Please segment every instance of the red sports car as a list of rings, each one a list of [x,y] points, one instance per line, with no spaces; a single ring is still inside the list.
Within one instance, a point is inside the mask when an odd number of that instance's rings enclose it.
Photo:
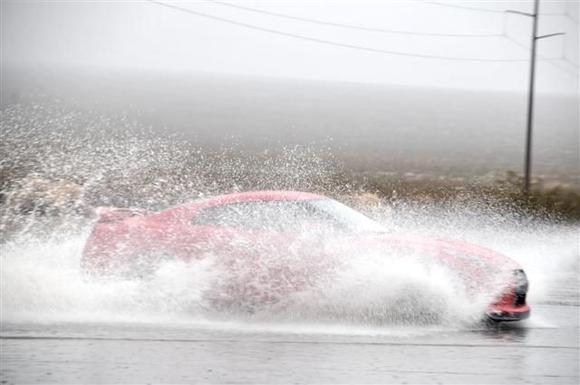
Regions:
[[[487,295],[481,314],[495,321],[518,321],[528,317],[531,309],[526,302],[528,283],[526,275],[520,266],[512,260],[491,250],[461,241],[428,238],[404,234],[393,234],[381,225],[358,212],[332,199],[311,193],[279,191],[260,191],[230,194],[201,200],[157,212],[127,209],[103,208],[98,210],[99,218],[90,235],[83,252],[82,267],[87,274],[97,276],[141,276],[154,272],[157,264],[168,258],[194,263],[203,260],[211,260],[220,273],[211,290],[205,295],[216,308],[231,307],[252,311],[257,308],[277,304],[287,298],[310,289],[321,290],[347,267],[349,256],[373,254],[386,258],[396,255],[453,272],[465,293],[476,296]],[[394,258],[391,267],[402,260]]]

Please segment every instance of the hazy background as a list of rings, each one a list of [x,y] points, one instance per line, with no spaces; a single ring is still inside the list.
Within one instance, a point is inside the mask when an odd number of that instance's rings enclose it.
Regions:
[[[502,12],[508,9],[531,12],[533,1],[457,1],[453,2],[341,0],[242,1],[218,2],[205,0],[165,2],[198,12],[258,27],[364,47],[416,54],[523,61],[510,63],[477,63],[407,57],[360,51],[291,38],[178,11],[145,1],[18,1],[4,0],[2,16],[3,62],[70,64],[117,68],[201,71],[282,77],[446,87],[522,90],[526,87],[528,51],[517,44],[529,45],[531,18]],[[538,81],[540,91],[578,92],[578,2],[542,0],[541,5],[541,21],[539,33],[566,32],[565,36],[539,41],[541,60]],[[250,7],[259,10],[334,23],[431,35],[414,35],[360,30],[318,24],[235,8],[230,5]],[[444,37],[436,34],[493,35],[488,37]]]
[[[578,383],[579,258],[577,221],[580,217],[578,111],[578,1],[542,1],[540,33],[566,32],[566,36],[540,40],[533,173],[554,184],[553,199],[531,211],[496,179],[523,168],[530,18],[503,12],[507,9],[531,12],[532,1],[420,1],[248,0],[168,2],[188,12],[145,1],[1,1],[0,179],[0,291],[2,299],[0,376],[8,382],[29,383],[227,382],[410,383]],[[80,259],[97,206],[136,207],[158,210],[207,195],[248,189],[287,189],[321,192],[364,210],[392,231],[463,240],[491,248],[516,260],[529,275],[533,317],[521,326],[490,328],[474,322],[484,308],[464,297],[452,278],[428,266],[403,261],[404,255],[347,252],[345,272],[329,286],[315,287],[289,299],[287,311],[277,306],[250,314],[211,311],[202,299],[214,277],[222,275],[210,258],[190,265],[170,260],[160,266],[151,280],[92,281],[80,270]],[[434,304],[453,316],[439,324],[421,324]],[[416,322],[389,322],[391,311],[417,315]],[[257,271],[279,271],[280,261],[267,257]],[[252,286],[269,296],[270,281]]]
[[[89,110],[112,116],[123,115],[165,135],[175,132],[198,144],[242,146],[259,151],[283,144],[313,144],[326,146],[352,170],[453,176],[492,175],[522,169],[531,18],[503,12],[509,9],[531,13],[533,1],[479,1],[447,2],[411,1],[168,1],[164,3],[202,14],[192,14],[147,1],[7,1],[2,1],[2,106],[18,103],[60,103],[72,109]],[[545,179],[578,184],[579,161],[578,112],[578,1],[541,1],[540,34],[565,31],[566,35],[540,40],[537,76],[537,103],[534,139],[534,172]],[[35,124],[58,130],[58,121],[49,124],[35,115]]]

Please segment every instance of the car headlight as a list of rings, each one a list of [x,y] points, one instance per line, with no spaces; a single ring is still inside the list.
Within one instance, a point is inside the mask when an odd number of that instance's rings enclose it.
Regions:
[[[527,277],[523,269],[513,270],[513,280],[515,288],[516,293],[520,294],[524,294],[528,292],[529,283]]]

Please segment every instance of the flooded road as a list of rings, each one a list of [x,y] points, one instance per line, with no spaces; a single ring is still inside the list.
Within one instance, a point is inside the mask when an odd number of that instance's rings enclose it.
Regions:
[[[535,305],[532,319],[519,325],[484,326],[459,329],[385,326],[380,328],[349,327],[342,325],[256,324],[216,323],[136,324],[76,323],[4,324],[2,332],[2,375],[4,383],[141,383],[149,382],[182,383],[498,383],[576,384],[579,378],[579,306]]]
[[[301,315],[271,313],[244,317],[237,314],[207,314],[195,306],[205,272],[171,268],[149,283],[129,282],[99,284],[81,279],[78,264],[84,237],[46,243],[5,246],[2,255],[2,350],[1,375],[3,383],[393,383],[491,383],[576,384],[580,378],[580,295],[578,285],[578,228],[547,225],[520,227],[485,226],[483,221],[458,223],[459,219],[440,227],[441,217],[410,225],[393,213],[392,220],[399,228],[420,228],[422,232],[457,237],[488,246],[514,258],[527,270],[531,284],[529,299],[532,309],[531,319],[518,324],[482,325],[469,316],[470,306],[456,299],[444,299],[459,318],[433,324],[413,324],[376,319],[370,321],[355,315],[385,297],[378,291],[359,286],[354,297],[341,302],[349,286],[337,292],[332,306],[342,306],[333,319],[323,319],[313,298],[305,297],[297,309]],[[440,295],[442,287],[428,287],[424,295]],[[403,281],[409,272],[399,268],[396,273]],[[369,286],[377,287],[380,281],[367,282]],[[386,274],[383,279],[394,280],[395,276]]]
[[[414,67],[437,51],[437,41],[469,27],[470,22],[453,23],[449,6],[436,18],[443,34],[420,22],[423,31],[411,31],[418,20],[414,9],[411,26],[401,25],[400,35],[414,35],[412,43],[400,40],[400,58],[380,64],[335,55],[330,61],[350,67],[351,74],[312,58],[304,60],[280,39],[263,46],[284,48],[284,54],[255,55],[235,29],[230,32],[199,29],[205,24],[177,18],[165,10],[139,18],[122,17],[124,6],[111,13],[100,4],[55,8],[47,2],[23,2],[11,1],[6,13],[2,3],[2,46],[8,53],[2,63],[0,126],[0,384],[169,383],[411,383],[578,384],[580,380],[580,228],[578,94],[567,90],[577,82],[577,66],[568,69],[578,52],[568,50],[579,38],[571,29],[545,58],[563,61],[566,93],[544,90],[551,73],[540,69],[533,133],[533,200],[519,196],[527,112],[520,70],[506,84],[479,65],[473,68],[429,62],[423,72]],[[156,252],[154,267],[131,269],[108,281],[81,270],[81,256],[100,206],[154,212],[223,193],[258,190],[289,190],[321,193],[355,205],[386,228],[384,233],[463,241],[486,247],[508,257],[496,266],[450,245],[447,266],[431,253],[408,253],[406,240],[400,247],[363,250],[354,240],[323,239],[315,232],[301,230],[290,236],[326,251],[331,264],[285,242],[246,242],[245,246],[265,246],[251,264],[237,246],[226,263],[219,264],[219,250],[207,246],[202,259],[191,261],[190,240],[183,238],[184,259]],[[484,277],[507,266],[520,277],[519,264],[529,278],[531,318],[518,324],[484,325],[480,318],[505,285]],[[501,46],[485,60],[491,44],[517,44],[517,30],[499,9],[487,14],[479,32],[486,38],[450,60],[464,62],[473,47],[484,61],[513,61]],[[350,48],[371,29],[355,27],[357,35],[329,35],[349,44],[330,44]],[[259,67],[279,56],[293,68],[285,75],[282,67],[262,72]],[[560,23],[578,8],[559,6],[548,12]],[[141,235],[135,246],[152,239],[142,226],[127,226],[128,232]],[[134,251],[128,242],[120,242],[135,260],[147,259],[149,250]],[[371,73],[376,65],[394,81],[384,84]],[[369,45],[396,48],[395,35]],[[284,234],[297,223],[281,226],[282,211],[271,215]],[[220,21],[220,1],[210,2],[216,14],[205,21]],[[180,234],[160,221],[158,235]],[[447,40],[441,48],[461,48],[460,40]],[[249,9],[240,11],[238,27],[246,25]],[[300,68],[322,71],[323,77],[301,74]],[[324,42],[324,36],[313,32],[308,44]],[[492,35],[494,12],[503,31]],[[416,62],[401,62],[414,51]],[[267,23],[251,32],[269,32]],[[184,62],[190,49],[194,66]],[[373,243],[386,234],[372,232]],[[461,77],[480,79],[471,85]],[[144,10],[154,11],[150,0]]]

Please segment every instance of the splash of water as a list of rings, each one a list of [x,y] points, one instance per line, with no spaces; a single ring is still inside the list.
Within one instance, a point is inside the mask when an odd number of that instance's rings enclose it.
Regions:
[[[317,150],[309,147],[282,147],[274,153],[249,154],[229,147],[208,151],[176,139],[152,137],[143,128],[128,121],[48,105],[24,106],[16,105],[2,111],[3,153],[2,172],[9,177],[2,184],[2,231],[6,242],[2,246],[1,265],[2,320],[12,322],[74,321],[83,322],[210,322],[236,319],[246,322],[300,322],[346,325],[382,325],[396,323],[422,324],[431,323],[454,324],[475,321],[489,298],[474,298],[461,294],[461,280],[451,272],[403,256],[351,251],[341,254],[341,270],[317,286],[296,293],[273,306],[248,313],[216,312],[207,296],[213,282],[225,276],[211,258],[199,263],[167,262],[159,266],[151,279],[124,279],[103,282],[87,280],[80,270],[80,255],[91,223],[84,208],[102,205],[135,206],[155,210],[218,192],[252,189],[288,189],[347,194],[350,187],[336,182],[340,171]],[[496,249],[517,260],[528,272],[531,282],[531,302],[551,301],[578,304],[577,275],[579,252],[577,246],[578,228],[547,223],[524,224],[508,209],[489,210],[488,206],[476,202],[470,207],[445,208],[425,207],[419,210],[403,201],[382,206],[373,214],[390,229],[464,239]],[[120,125],[124,132],[114,133]]]
[[[2,320],[6,322],[146,322],[158,323],[226,321],[280,323],[374,326],[409,324],[414,325],[445,325],[472,324],[480,316],[488,297],[474,298],[462,294],[460,280],[444,269],[432,268],[415,260],[400,257],[392,258],[364,253],[347,255],[344,268],[330,280],[290,296],[280,303],[253,313],[217,312],[207,295],[216,279],[224,276],[210,258],[201,262],[191,263],[172,261],[160,265],[151,279],[122,279],[110,281],[89,281],[80,270],[80,255],[86,236],[82,235],[54,241],[23,239],[3,245],[1,277],[2,307]],[[578,295],[573,293],[577,280],[578,257],[571,242],[577,233],[571,230],[553,228],[542,233],[516,232],[507,235],[502,231],[492,234],[470,234],[482,243],[493,244],[516,258],[528,271],[532,286],[529,299],[532,304],[551,302],[579,304]],[[552,255],[548,263],[543,256],[546,251]]]
[[[222,320],[226,318],[258,322],[281,321],[342,323],[357,325],[379,325],[387,323],[437,323],[459,318],[467,320],[480,314],[485,302],[475,302],[466,296],[457,296],[458,279],[445,270],[430,269],[416,261],[388,258],[376,255],[342,255],[348,259],[339,273],[331,275],[331,280],[322,280],[316,285],[292,294],[270,306],[264,306],[253,312],[216,309],[214,302],[208,299],[215,295],[216,281],[243,279],[248,275],[237,270],[232,277],[210,258],[192,263],[173,261],[162,263],[148,279],[131,278],[100,281],[85,277],[80,268],[80,256],[85,237],[79,236],[62,241],[49,242],[31,239],[26,242],[12,242],[3,246],[1,286],[3,303],[3,320],[11,322],[78,321],[122,322],[131,321],[173,321],[186,318],[196,321],[211,319]],[[261,289],[266,292],[272,289],[276,282],[263,282]],[[265,259],[260,262],[263,269],[270,269],[274,264]]]

